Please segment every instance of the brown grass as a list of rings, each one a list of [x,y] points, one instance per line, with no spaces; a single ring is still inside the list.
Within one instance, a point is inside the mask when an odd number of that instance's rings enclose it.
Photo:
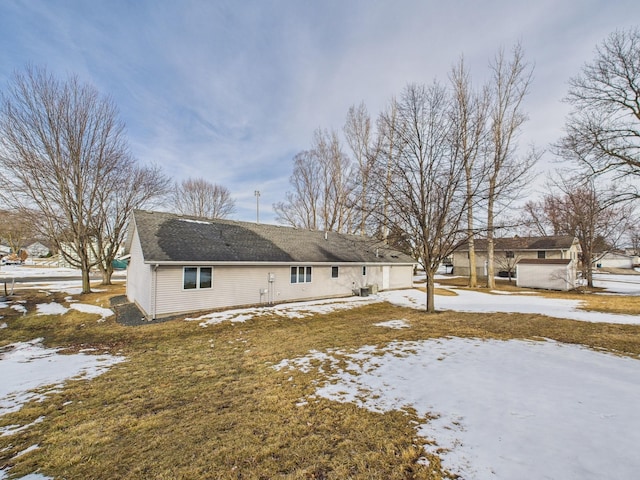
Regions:
[[[395,340],[417,340],[450,336],[505,339],[542,337],[640,357],[640,327],[552,319],[538,315],[441,313],[432,315],[383,303],[300,320],[264,318],[240,324],[224,323],[203,328],[196,322],[173,321],[139,327],[122,327],[113,318],[98,324],[96,316],[73,311],[63,316],[34,316],[35,304],[54,299],[64,304],[63,296],[31,292],[22,294],[29,312],[24,317],[11,310],[0,311],[9,327],[0,331],[3,344],[43,337],[47,345],[78,349],[87,346],[127,356],[127,360],[92,381],[74,380],[42,402],[31,402],[18,412],[0,418],[0,425],[25,425],[44,415],[45,420],[22,432],[0,438],[0,468],[7,465],[16,476],[37,471],[55,478],[78,479],[239,479],[281,478],[286,479],[422,479],[444,478],[438,458],[430,455],[428,467],[416,462],[423,453],[412,422],[420,420],[411,410],[377,414],[351,405],[317,399],[300,406],[299,401],[313,393],[321,374],[274,370],[273,366],[281,360],[305,355],[311,350],[356,349],[364,345],[382,345]],[[82,298],[82,302],[106,305],[110,296],[123,292],[120,286]],[[393,318],[405,318],[411,325],[411,329],[393,330],[372,325]],[[36,443],[41,448],[14,459],[15,454]]]

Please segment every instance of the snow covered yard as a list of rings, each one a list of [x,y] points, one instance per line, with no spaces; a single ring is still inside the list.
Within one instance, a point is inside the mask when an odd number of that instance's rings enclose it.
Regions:
[[[188,319],[196,331],[185,337],[184,352],[177,349],[169,359],[166,354],[181,345],[174,338],[189,327],[178,321],[156,326],[167,330],[167,339],[153,341],[163,353],[150,356],[162,385],[150,393],[159,380],[129,394],[129,385],[115,385],[130,402],[149,402],[167,388],[174,388],[169,398],[160,398],[155,417],[165,415],[175,423],[186,417],[190,425],[172,424],[173,431],[192,430],[195,419],[187,415],[191,410],[208,411],[213,401],[226,405],[235,396],[227,391],[243,370],[236,364],[225,376],[231,362],[262,364],[260,358],[279,357],[267,369],[291,379],[291,393],[300,392],[287,409],[279,402],[278,417],[302,418],[306,429],[328,415],[321,401],[358,405],[363,412],[416,412],[415,434],[428,441],[420,464],[437,455],[446,469],[466,479],[556,478],[568,479],[633,478],[640,467],[635,448],[640,442],[640,360],[542,338],[538,341],[517,339],[470,338],[430,333],[419,314],[395,309],[382,302],[423,310],[426,294],[417,290],[401,290],[370,296],[296,303],[257,308],[226,310]],[[56,349],[46,349],[36,340],[10,344],[0,352],[0,418],[20,409],[24,402],[41,399],[63,387],[69,378],[93,378],[123,359],[119,356],[95,355],[90,351],[61,356]],[[547,324],[573,318],[596,328],[599,322],[617,323],[619,329],[640,325],[639,316],[581,311],[580,301],[544,297],[535,293],[492,294],[451,287],[456,296],[437,295],[437,309],[446,311],[433,321],[440,324],[456,317],[454,311],[470,312],[487,319],[503,313],[543,314],[553,318]],[[11,299],[0,306],[18,315],[52,316],[91,314],[93,329],[106,328],[111,311],[59,293],[49,295],[43,291],[40,302],[27,304]],[[0,438],[15,438],[49,420],[43,415],[20,424],[13,422],[0,428]],[[351,348],[325,346],[345,344],[326,330],[326,322],[341,329],[348,325],[361,341]],[[202,428],[207,432],[240,405],[254,405],[240,396],[234,408],[227,406],[204,419]],[[186,373],[187,385],[203,385],[204,392],[180,397],[184,384],[172,387],[173,375]],[[611,294],[618,290],[633,292],[634,286],[611,279],[597,279]],[[25,444],[11,462],[34,455],[42,448],[39,439]],[[261,419],[240,413],[250,433],[269,427],[252,425]],[[259,368],[255,388],[262,392],[269,382]],[[276,398],[285,395],[283,384],[259,397]],[[285,337],[264,338],[272,321]],[[302,342],[293,356],[283,356],[294,337]],[[312,384],[297,386],[296,372],[313,377]],[[217,435],[228,431],[227,424],[244,427],[238,417],[230,417]],[[223,446],[208,447],[206,465],[223,465],[207,457]],[[303,325],[304,336],[289,336],[288,329]],[[0,317],[0,338],[11,321]],[[24,480],[45,480],[52,478],[33,473]],[[339,425],[328,423],[318,429],[330,432]],[[362,306],[375,313],[369,316],[357,313]],[[132,368],[138,373],[146,371],[148,363]],[[166,371],[154,365],[166,359]],[[198,445],[185,443],[183,448],[195,450]],[[146,463],[146,457],[136,457],[135,463]],[[238,386],[252,381],[242,376]],[[160,432],[151,431],[152,438],[161,438]],[[532,331],[530,338],[546,336]],[[225,380],[209,379],[215,373]],[[0,480],[9,473],[0,469]],[[327,436],[320,443],[332,444]],[[174,396],[177,406],[168,403]],[[307,437],[293,439],[305,443]]]
[[[634,478],[640,470],[640,457],[637,452],[640,436],[640,364],[638,360],[596,352],[582,347],[549,341],[506,341],[450,338],[413,342],[394,342],[381,349],[366,345],[352,354],[337,350],[284,361],[275,368],[333,372],[318,384],[316,393],[303,401],[313,402],[316,396],[343,402],[351,402],[370,410],[383,412],[411,407],[426,420],[418,428],[419,434],[431,442],[427,450],[442,457],[444,467],[465,479],[557,478],[565,479]]]

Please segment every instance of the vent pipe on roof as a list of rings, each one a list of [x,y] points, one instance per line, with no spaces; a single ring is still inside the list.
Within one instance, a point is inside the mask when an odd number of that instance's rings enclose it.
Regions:
[[[376,252],[375,254],[377,259],[379,256],[379,250],[380,249],[376,248]]]
[[[328,233],[326,230],[324,233],[324,239],[327,240],[328,240]]]

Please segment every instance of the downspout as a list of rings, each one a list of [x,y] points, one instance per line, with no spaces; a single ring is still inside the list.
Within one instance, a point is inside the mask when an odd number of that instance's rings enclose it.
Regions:
[[[151,320],[156,320],[156,312],[157,308],[156,306],[157,300],[157,270],[159,266],[158,264],[153,265],[152,286],[152,316]]]

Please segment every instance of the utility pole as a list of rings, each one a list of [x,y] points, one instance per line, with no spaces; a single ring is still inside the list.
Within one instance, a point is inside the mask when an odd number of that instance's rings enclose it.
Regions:
[[[260,191],[255,189],[254,194],[256,197],[256,222],[259,223],[259,203]]]

